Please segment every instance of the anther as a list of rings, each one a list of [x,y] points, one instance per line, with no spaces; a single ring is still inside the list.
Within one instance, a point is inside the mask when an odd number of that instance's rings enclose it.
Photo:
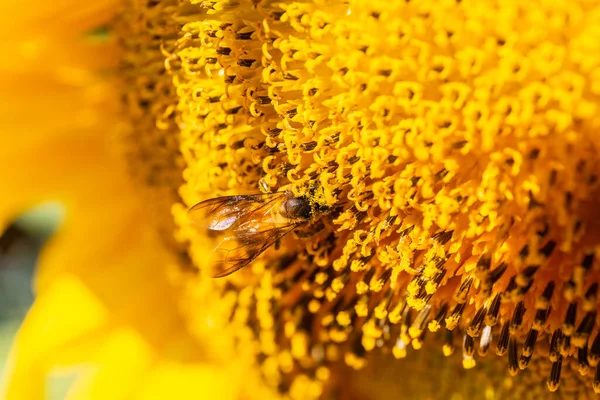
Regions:
[[[550,306],[550,301],[554,292],[555,287],[555,283],[551,280],[546,286],[541,296],[539,296],[536,300],[536,309],[546,309]]]
[[[508,322],[504,322],[502,326],[500,334],[496,348],[496,354],[500,356],[504,355],[505,354],[508,347],[509,337],[509,326]]]
[[[482,255],[479,259],[477,263],[476,269],[478,273],[486,273],[490,270],[491,264],[491,257],[488,255]]]
[[[594,260],[594,255],[592,252],[591,254],[587,254],[584,258],[581,264],[582,267],[587,271],[589,271],[590,267],[591,267]]]
[[[518,291],[519,296],[522,296],[518,298],[520,298],[528,292],[533,286],[534,281],[532,278],[527,285],[519,288]]]
[[[538,336],[538,331],[533,329],[530,329],[524,343],[522,351],[522,354],[527,357],[531,356],[533,354],[535,346]]]
[[[380,291],[391,276],[392,274],[392,270],[393,269],[389,268],[385,270],[375,279],[371,280],[369,287],[371,291],[375,292],[379,292]]]
[[[600,394],[600,365],[599,363],[596,367],[595,378],[594,376],[593,387],[594,391],[596,394]]]
[[[522,323],[523,317],[525,310],[524,304],[521,300],[515,308],[513,312],[513,314],[510,325],[510,332],[511,334],[515,334],[516,332],[520,327]]]
[[[560,384],[560,379],[562,364],[562,358],[560,358],[553,362],[551,370],[550,375],[547,381],[547,386],[550,392],[555,392],[558,388]]]
[[[235,36],[236,40],[250,40],[252,35],[254,32],[255,31],[251,31],[247,32],[242,32],[244,33],[237,32]]]
[[[573,302],[574,303],[570,303],[567,309],[562,329],[564,334],[567,336],[571,336],[573,334],[576,317],[577,307],[577,303]]]
[[[474,353],[475,349],[475,344],[474,339],[473,337],[466,334],[465,334],[463,338],[463,354],[468,357],[472,357]]]
[[[507,264],[505,263],[500,263],[496,268],[491,271],[490,270],[489,277],[490,285],[492,285],[498,281],[498,279],[500,279],[507,269]]]
[[[468,278],[468,279],[463,282],[462,282],[454,296],[454,300],[458,303],[461,304],[466,302],[467,298],[473,282],[473,278]]]
[[[479,336],[484,323],[484,321],[487,311],[486,307],[481,307],[476,313],[467,329],[467,334],[473,337]]]
[[[553,332],[551,339],[549,353],[549,358],[551,362],[555,362],[559,359],[560,355],[559,350],[559,345],[562,340],[563,335],[561,329],[558,329]]]
[[[467,303],[459,303],[461,304],[456,304],[452,311],[450,315],[445,319],[446,327],[449,330],[453,330],[457,325],[464,311],[466,304]]]
[[[595,366],[599,364],[600,360],[600,331],[598,331],[590,348],[589,353],[589,359],[590,365]]]
[[[533,277],[539,268],[539,266],[529,266],[522,271],[517,275],[515,280],[516,284],[520,287],[524,287],[530,284],[532,280]]]
[[[432,236],[432,239],[436,241],[442,245],[445,245],[452,237],[454,230],[450,230],[452,231],[445,231],[437,233],[436,234]]]
[[[417,315],[417,316],[411,325],[409,329],[409,334],[413,339],[419,337],[422,333],[426,324],[428,321],[428,317],[431,311],[431,305],[426,305]]]
[[[509,281],[505,289],[502,293],[504,299],[508,301],[512,301],[513,292],[518,288],[515,279],[517,278],[514,276],[512,276]]]
[[[571,336],[567,336],[563,334],[562,339],[559,343],[559,349],[561,356],[565,357],[565,358],[571,355]]]
[[[428,328],[431,332],[435,332],[439,330],[448,310],[448,305],[447,303],[443,303],[437,313],[433,320],[429,321]]]
[[[529,253],[529,249],[528,245],[526,245],[522,247],[519,253],[520,258],[523,260],[524,260],[528,257]]]
[[[512,336],[510,336],[508,346],[508,355],[509,369],[509,373],[513,376],[517,375],[520,370],[517,355],[517,346],[516,339]]]
[[[556,246],[556,242],[552,240],[550,240],[540,249],[540,253],[544,255],[547,258],[551,255],[554,250]]]
[[[492,335],[492,327],[488,325],[487,325],[483,328],[480,340],[479,345],[478,353],[482,356],[485,356],[487,353],[491,344],[493,336]]]
[[[449,356],[453,354],[454,352],[453,336],[454,337],[452,330],[446,330],[445,333],[445,339],[443,347],[443,353],[445,356]]]
[[[597,311],[589,311],[584,317],[580,323],[573,337],[573,343],[576,347],[580,347],[587,346],[587,342],[590,334],[594,327],[596,320]]]
[[[584,298],[582,302],[582,309],[585,311],[591,311],[595,310],[598,302],[598,282],[594,282],[588,289],[585,294]]]
[[[551,309],[538,309],[536,312],[534,319],[533,325],[533,329],[540,331],[544,329],[547,320],[551,311]]]
[[[518,364],[520,370],[525,370],[528,366],[531,360],[532,356],[530,355],[526,356],[525,354],[521,354]]]
[[[582,347],[578,349],[578,359],[577,368],[580,374],[580,375],[585,376],[589,373],[590,369],[590,365],[588,361],[587,352],[587,347]]]
[[[500,294],[496,294],[493,299],[489,309],[484,319],[486,325],[493,326],[498,322],[498,314],[500,311],[501,299]]]

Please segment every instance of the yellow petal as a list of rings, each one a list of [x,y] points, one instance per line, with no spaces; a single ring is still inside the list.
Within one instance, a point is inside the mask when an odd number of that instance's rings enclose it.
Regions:
[[[136,332],[125,329],[121,329],[106,337],[106,341],[100,348],[100,357],[94,363],[90,370],[81,376],[69,392],[67,399],[112,399],[116,400],[120,399],[131,398],[133,389],[147,372],[153,362],[154,356],[150,348]]]
[[[241,383],[244,379],[240,372],[229,369],[225,369],[212,365],[189,365],[166,363],[154,369],[140,385],[141,393],[137,398],[141,400],[157,400],[169,398],[180,399],[199,399],[232,400],[238,398]]]
[[[65,275],[53,282],[44,293],[40,294],[29,312],[19,332],[10,356],[10,362],[6,369],[5,378],[9,377],[3,398],[8,399],[32,399],[43,398],[45,374],[50,366],[48,361],[52,360],[54,352],[71,342],[75,341],[101,328],[107,321],[107,315],[105,310],[85,286],[78,280],[71,276]]]

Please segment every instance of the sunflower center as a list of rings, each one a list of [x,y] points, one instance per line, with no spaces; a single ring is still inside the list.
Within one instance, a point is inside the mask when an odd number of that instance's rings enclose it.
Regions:
[[[547,365],[547,388],[558,390],[563,362],[590,377],[600,358],[600,340],[596,339],[598,274],[598,199],[600,103],[599,13],[586,1],[558,4],[510,2],[389,2],[371,1],[290,2],[260,1],[149,2],[133,12],[135,24],[123,24],[128,105],[134,127],[123,137],[132,150],[133,168],[154,195],[154,203],[167,222],[161,224],[176,249],[185,247],[199,273],[190,283],[229,300],[223,312],[239,339],[251,342],[266,382],[298,399],[319,396],[339,363],[362,369],[374,349],[402,358],[409,348],[422,348],[427,332],[439,332],[446,355],[462,342],[463,366],[474,367],[476,354],[507,354],[509,373],[516,375],[530,364]],[[262,247],[254,263],[226,280],[211,281],[204,276],[215,241],[193,225],[186,210],[203,199],[224,195],[256,194],[286,191],[325,211],[319,221],[282,238],[280,249]],[[241,247],[263,240],[240,231],[234,238]],[[175,222],[168,217],[174,203]]]

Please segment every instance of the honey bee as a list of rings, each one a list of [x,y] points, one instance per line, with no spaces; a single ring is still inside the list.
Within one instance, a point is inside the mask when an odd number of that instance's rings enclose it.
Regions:
[[[190,216],[195,223],[209,230],[209,235],[219,237],[219,242],[214,251],[212,277],[217,278],[227,276],[249,264],[271,246],[298,227],[309,224],[323,214],[325,207],[311,204],[306,197],[294,197],[290,191],[264,194],[227,196],[205,200],[192,207],[189,211]]]

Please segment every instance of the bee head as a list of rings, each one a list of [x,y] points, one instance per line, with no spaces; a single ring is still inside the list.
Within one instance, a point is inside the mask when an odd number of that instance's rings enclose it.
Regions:
[[[292,197],[285,202],[283,210],[286,217],[292,219],[299,219],[308,220],[312,218],[313,214],[313,210],[311,205],[307,198],[303,197]]]

